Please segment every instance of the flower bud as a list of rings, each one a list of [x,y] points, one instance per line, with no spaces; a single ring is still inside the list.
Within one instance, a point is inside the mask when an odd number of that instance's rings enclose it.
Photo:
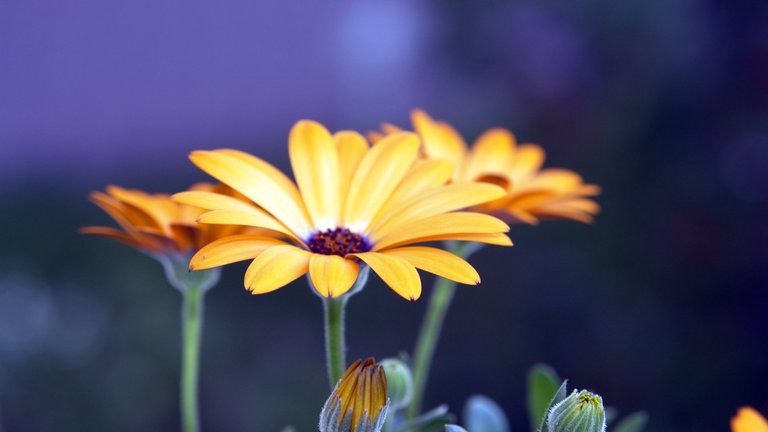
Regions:
[[[387,381],[383,367],[376,363],[374,359],[370,358],[366,360],[357,360],[349,367],[342,378],[337,384],[321,411],[319,426],[320,432],[380,432],[385,421],[390,401],[387,397]]]
[[[392,358],[383,360],[380,364],[385,370],[387,385],[387,394],[390,399],[392,410],[398,410],[404,408],[409,404],[412,398],[413,388],[413,379],[410,368],[403,362],[397,359]]]
[[[552,408],[549,413],[547,419],[548,432],[604,432],[606,428],[605,413],[602,400],[600,396],[584,390],[580,391],[574,390],[570,395]]]

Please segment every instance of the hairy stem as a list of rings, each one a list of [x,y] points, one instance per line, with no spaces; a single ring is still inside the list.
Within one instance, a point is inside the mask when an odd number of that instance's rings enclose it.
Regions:
[[[412,420],[420,414],[426,385],[437,344],[446,315],[455,293],[457,283],[437,276],[433,288],[415,347],[412,368],[414,382],[413,397],[406,411],[406,418]],[[453,242],[448,245],[448,250],[460,257],[466,258],[480,248],[476,244]]]
[[[204,293],[200,286],[191,286],[181,292],[183,296],[182,319],[182,335],[183,339],[182,348],[181,389],[180,393],[181,401],[182,426],[184,432],[199,432],[200,426],[198,407],[198,385],[201,339],[203,320],[203,313]]]
[[[344,319],[345,315],[346,298],[326,298],[322,300],[324,304],[325,328],[326,357],[330,386],[332,389],[341,378],[346,366],[346,351]]]

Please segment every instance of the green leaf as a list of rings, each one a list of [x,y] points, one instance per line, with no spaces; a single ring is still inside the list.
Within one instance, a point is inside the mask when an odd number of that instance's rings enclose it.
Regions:
[[[640,411],[629,415],[626,417],[614,427],[612,428],[612,432],[641,432],[645,427],[647,423],[648,419],[647,413]]]
[[[527,402],[531,428],[534,431],[540,430],[545,415],[552,399],[560,386],[560,380],[553,368],[543,364],[537,364],[531,368],[528,374],[528,381]]]
[[[468,430],[474,432],[509,432],[509,426],[508,421],[502,409],[492,400],[483,396],[472,396],[467,402],[465,406],[463,422]]]
[[[563,401],[567,396],[567,380],[564,380],[554,395],[544,411],[543,417],[541,423],[540,429],[538,429],[538,432],[550,432],[546,421],[546,417],[552,408],[554,406]]]

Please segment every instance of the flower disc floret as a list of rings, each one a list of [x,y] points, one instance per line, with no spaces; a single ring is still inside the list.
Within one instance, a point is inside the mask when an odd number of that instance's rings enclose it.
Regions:
[[[349,254],[356,253],[361,253],[370,251],[372,247],[368,239],[364,236],[351,231],[348,228],[338,227],[337,228],[320,231],[315,232],[307,241],[307,245],[310,251],[314,253],[326,255],[337,255],[343,257]]]

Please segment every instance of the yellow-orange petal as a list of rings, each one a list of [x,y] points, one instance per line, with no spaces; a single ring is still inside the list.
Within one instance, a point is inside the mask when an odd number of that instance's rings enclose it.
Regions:
[[[544,162],[545,156],[545,152],[540,146],[533,144],[526,144],[518,147],[513,156],[509,172],[513,180],[514,185],[517,185],[532,177],[540,169]]]
[[[300,241],[293,232],[283,225],[267,214],[254,208],[247,211],[231,210],[214,210],[201,214],[197,219],[198,223],[221,225],[237,225],[258,227],[274,231],[297,241]]]
[[[731,421],[732,432],[768,432],[768,421],[759,413],[751,407],[741,407],[738,411],[736,416]]]
[[[250,259],[256,258],[260,253],[269,248],[278,245],[286,244],[278,239],[263,236],[245,235],[235,235],[216,240],[201,248],[191,259],[189,265],[190,270],[203,270]]]
[[[311,253],[290,245],[278,245],[265,250],[255,258],[246,271],[244,283],[247,290],[254,294],[264,294],[278,289],[307,273]]]
[[[338,226],[341,207],[339,193],[339,162],[335,143],[327,129],[317,122],[307,120],[303,120],[296,123],[289,133],[289,154],[294,175],[308,212],[312,220],[314,229],[324,230]]]
[[[301,207],[303,204],[298,188],[291,178],[290,178],[279,169],[275,167],[271,164],[258,157],[246,152],[229,148],[215,149],[217,153],[228,155],[238,159],[270,177],[283,192],[291,197]]]
[[[570,192],[575,195],[586,196],[593,196],[598,195],[602,192],[602,188],[600,186],[592,184],[582,184],[577,187]]]
[[[601,210],[601,206],[596,202],[590,199],[580,198],[574,199],[567,199],[562,202],[563,206],[570,209],[581,211],[592,214],[598,214]]]
[[[360,259],[370,266],[373,271],[393,290],[404,298],[410,300],[415,300],[419,298],[421,294],[421,280],[414,266],[404,258],[375,252],[366,252],[362,253],[352,254]]]
[[[332,255],[312,254],[309,264],[309,272],[311,281],[318,293],[324,297],[328,297],[335,298],[347,292],[353,285],[358,275],[358,264],[351,260],[349,260],[337,255]]]
[[[249,211],[253,209],[259,210],[256,206],[242,200],[226,195],[213,192],[201,191],[186,191],[172,195],[172,199],[177,202],[190,206],[208,210],[234,210]]]
[[[418,242],[421,238],[462,233],[482,234],[503,233],[509,231],[509,226],[499,219],[489,215],[470,212],[453,212],[440,214],[412,222],[408,227],[398,231],[390,233],[380,239],[372,238],[374,245],[374,250],[382,250],[397,245]]]
[[[148,224],[156,227],[165,234],[170,235],[170,223],[177,216],[178,208],[173,202],[167,199],[160,199],[145,192],[136,190],[130,190],[114,185],[110,185],[105,189],[109,194],[119,201],[125,206],[130,206],[152,219]]]
[[[232,150],[218,150],[216,151],[195,151],[189,156],[193,163],[210,175],[246,196],[268,212],[297,235],[301,238],[307,238],[310,232],[309,220],[299,193],[295,186],[278,170],[256,157]]]
[[[453,164],[447,161],[441,160],[425,160],[416,161],[397,187],[392,193],[375,217],[373,223],[377,222],[393,208],[400,205],[405,201],[426,190],[444,185],[449,181],[453,174]]]
[[[387,137],[371,148],[360,163],[351,183],[344,213],[344,225],[357,232],[363,232],[406,173],[417,156],[419,145],[418,137],[412,133],[397,133]]]
[[[101,192],[92,192],[89,197],[91,202],[101,209],[106,213],[125,230],[129,232],[135,231],[135,226],[149,226],[158,227],[153,218],[142,211],[132,207],[128,207],[113,197]]]
[[[492,175],[506,175],[512,163],[516,143],[514,135],[510,131],[500,128],[496,128],[487,131],[480,136],[476,141],[469,154],[460,177],[466,180],[473,181],[483,176]]]
[[[422,237],[417,241],[426,243],[428,242],[450,240],[474,242],[499,246],[512,246],[513,244],[511,240],[507,235],[502,233],[488,234],[455,233],[448,233],[446,234],[441,234],[433,236]]]
[[[496,200],[506,196],[506,191],[498,186],[484,183],[455,183],[441,187],[429,189],[413,197],[388,211],[386,215],[382,214],[378,223],[371,225],[368,232],[374,238],[381,238],[392,232],[397,230],[414,221],[440,214],[468,208],[480,204]]]
[[[415,246],[390,249],[382,252],[384,255],[397,256],[403,258],[410,262],[416,268],[463,284],[474,285],[480,283],[480,277],[476,270],[465,260],[447,251],[441,249],[430,247]]]
[[[364,137],[358,133],[353,131],[339,131],[333,135],[339,161],[339,194],[342,212],[345,207],[350,184],[358,167],[368,150],[368,144]]]
[[[411,118],[414,129],[421,137],[426,155],[431,159],[446,160],[454,164],[454,168],[458,170],[461,166],[467,150],[467,146],[460,134],[451,126],[446,123],[434,121],[426,112],[417,109],[412,111]]]
[[[555,168],[549,168],[540,172],[529,181],[523,184],[515,192],[530,191],[553,191],[561,193],[568,193],[578,188],[582,183],[582,177],[575,172],[567,169]]]

